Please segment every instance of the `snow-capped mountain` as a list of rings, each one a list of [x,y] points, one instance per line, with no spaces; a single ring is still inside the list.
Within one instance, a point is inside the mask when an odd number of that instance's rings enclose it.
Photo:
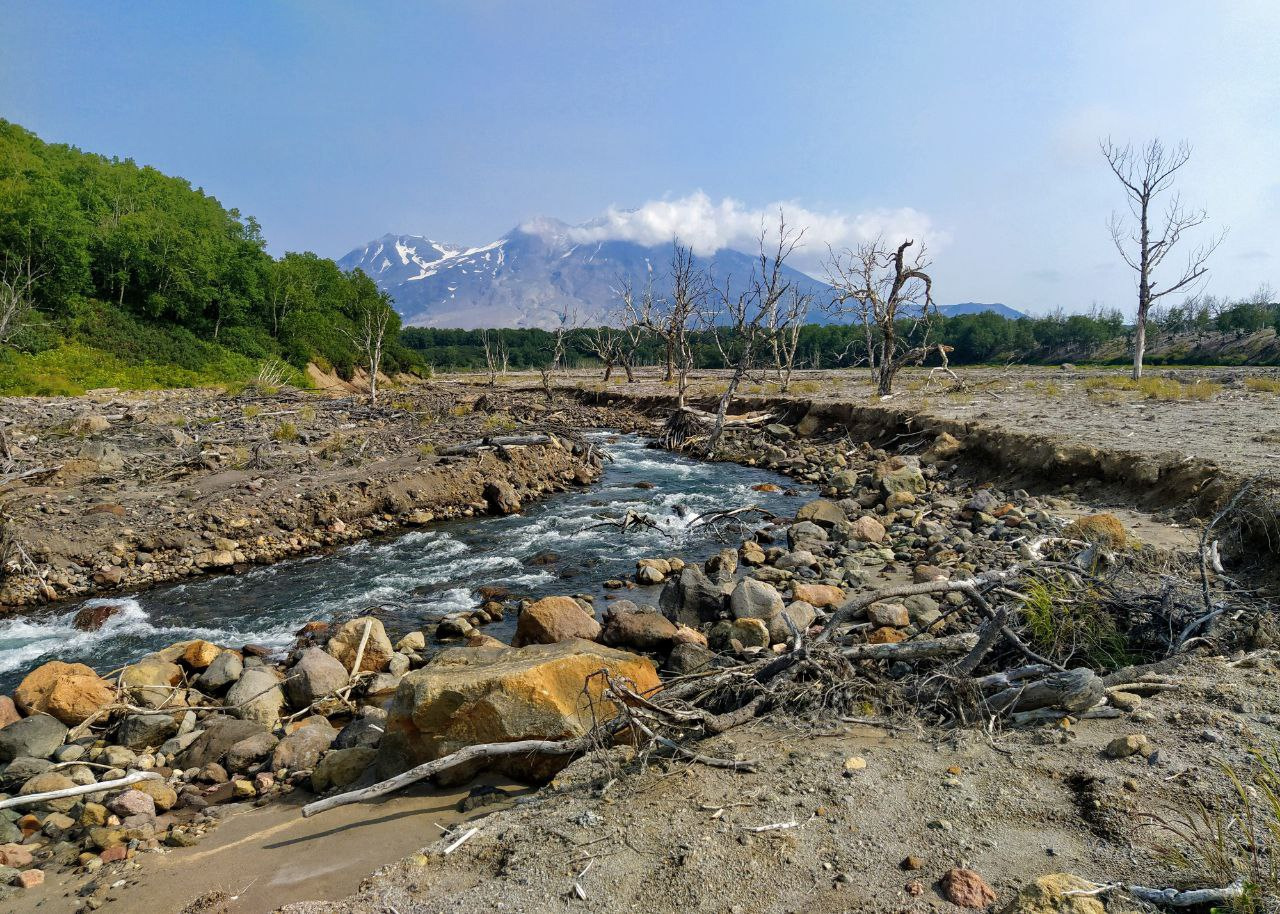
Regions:
[[[390,294],[407,325],[472,329],[483,327],[555,327],[558,321],[557,312],[568,309],[580,324],[598,324],[621,306],[618,290],[627,279],[639,290],[652,275],[656,288],[661,291],[671,256],[670,245],[649,247],[628,241],[574,242],[572,226],[554,219],[542,218],[523,224],[490,244],[471,248],[434,241],[422,236],[389,234],[347,254],[337,262],[345,270],[362,269]],[[750,275],[753,258],[726,248],[709,259],[715,277],[744,280]],[[826,285],[801,272],[789,270],[790,278],[821,301],[826,301]]]
[[[406,325],[471,329],[486,327],[556,327],[559,311],[569,310],[578,325],[599,324],[620,308],[619,288],[626,279],[638,290],[652,277],[657,291],[662,294],[672,252],[671,245],[646,246],[625,240],[575,242],[576,228],[556,219],[540,218],[519,226],[492,243],[475,247],[439,242],[423,236],[389,234],[352,251],[337,261],[344,270],[361,269],[391,296]],[[724,248],[710,258],[709,267],[718,282],[747,280],[754,264],[753,256]],[[828,285],[798,270],[786,269],[790,279],[815,298],[808,319],[817,324],[829,320],[820,307],[831,299]],[[1024,316],[1005,305],[966,303],[939,307],[945,316],[991,311],[1010,317]]]

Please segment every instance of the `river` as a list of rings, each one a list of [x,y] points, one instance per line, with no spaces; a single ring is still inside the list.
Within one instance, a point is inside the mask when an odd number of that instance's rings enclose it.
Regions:
[[[814,490],[770,472],[727,463],[699,462],[650,447],[639,437],[601,432],[594,435],[613,459],[595,484],[540,501],[519,514],[450,521],[386,538],[367,540],[325,555],[287,561],[239,574],[203,578],[122,597],[105,598],[87,602],[124,602],[126,608],[95,632],[80,632],[71,625],[78,606],[0,620],[0,691],[9,692],[29,669],[51,659],[85,663],[104,673],[175,641],[201,638],[232,648],[251,643],[284,650],[305,621],[346,618],[375,607],[393,639],[449,612],[477,607],[476,586],[506,586],[515,597],[578,593],[604,595],[603,582],[632,573],[637,558],[676,555],[692,560],[707,557],[727,545],[693,519],[701,514],[754,504],[779,515],[792,515],[800,500],[782,493],[753,491],[753,485],[769,482],[810,497]],[[605,522],[622,519],[629,509],[651,518],[656,526],[634,526],[625,533]],[[514,627],[514,612],[502,622],[484,627],[485,632],[507,641]],[[552,564],[530,564],[533,557],[550,552],[560,557]],[[734,545],[746,534],[744,529],[727,542]],[[642,598],[656,603],[656,587]]]

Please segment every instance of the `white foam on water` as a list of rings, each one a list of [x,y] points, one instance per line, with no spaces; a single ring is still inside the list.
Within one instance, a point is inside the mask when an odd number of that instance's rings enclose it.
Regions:
[[[453,588],[434,596],[422,604],[423,609],[432,617],[442,617],[450,613],[475,609],[479,606],[479,600],[473,594],[470,588]]]
[[[161,638],[171,642],[200,638],[221,644],[258,643],[273,646],[285,645],[292,639],[295,622],[284,623],[262,630],[241,630],[216,627],[193,627],[156,624],[138,601],[131,598],[94,598],[74,610],[54,616],[30,618],[16,618],[0,621],[0,673],[27,668],[40,658],[82,660],[92,665],[110,642],[125,638]],[[95,631],[82,631],[74,627],[73,621],[79,609],[117,603],[124,607]]]

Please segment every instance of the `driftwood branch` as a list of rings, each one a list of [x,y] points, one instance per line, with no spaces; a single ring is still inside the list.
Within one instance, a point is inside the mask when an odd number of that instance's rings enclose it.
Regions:
[[[153,771],[136,771],[122,778],[50,791],[14,796],[0,801],[0,809],[30,805],[50,800],[54,800],[114,790],[147,780],[163,780],[163,776]]]

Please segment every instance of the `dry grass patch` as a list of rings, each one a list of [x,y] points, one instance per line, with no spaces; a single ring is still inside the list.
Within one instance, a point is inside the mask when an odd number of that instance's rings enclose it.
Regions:
[[[1280,393],[1280,379],[1267,377],[1251,377],[1245,379],[1244,384],[1246,388],[1252,391],[1276,394]]]

